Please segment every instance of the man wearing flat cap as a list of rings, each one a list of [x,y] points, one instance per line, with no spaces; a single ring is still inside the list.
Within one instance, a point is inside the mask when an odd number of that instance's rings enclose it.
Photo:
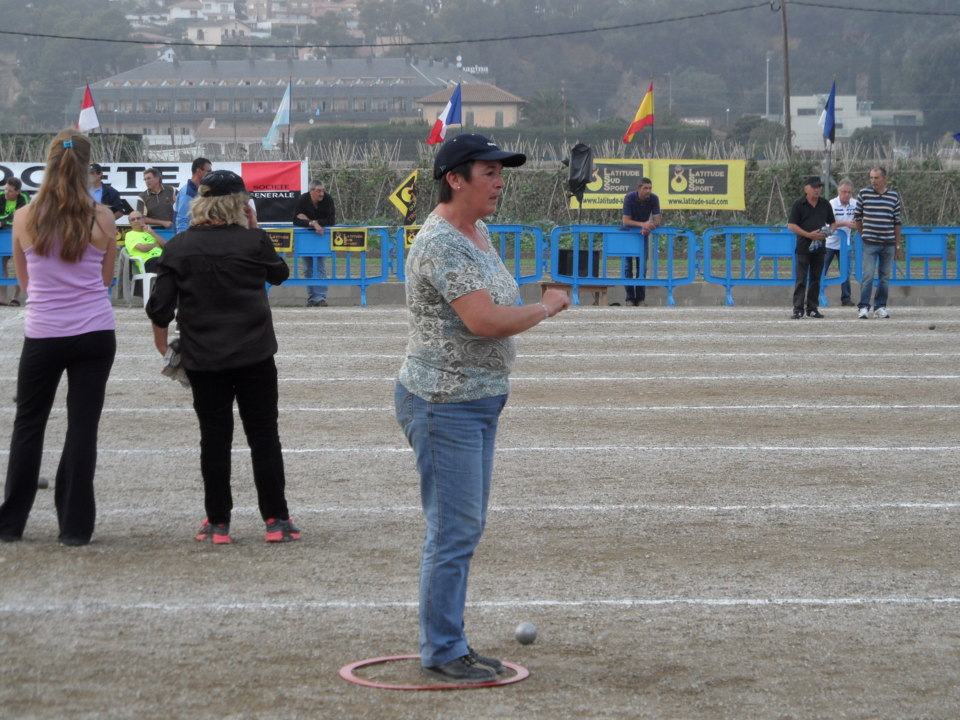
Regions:
[[[804,183],[804,195],[793,204],[788,220],[787,228],[796,235],[795,287],[793,297],[793,319],[802,319],[805,311],[808,318],[824,318],[818,309],[821,279],[825,253],[825,241],[835,228],[835,217],[830,203],[821,197],[822,183],[819,177],[811,176]]]

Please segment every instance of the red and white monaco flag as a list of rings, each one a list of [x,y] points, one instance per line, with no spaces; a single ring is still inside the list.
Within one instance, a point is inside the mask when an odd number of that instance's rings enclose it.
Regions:
[[[85,91],[81,107],[77,129],[82,132],[87,132],[99,128],[100,126],[89,85],[87,85]]]

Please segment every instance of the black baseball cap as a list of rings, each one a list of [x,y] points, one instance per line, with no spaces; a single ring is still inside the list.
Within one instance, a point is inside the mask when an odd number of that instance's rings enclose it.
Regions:
[[[200,182],[200,186],[207,186],[208,191],[202,194],[205,196],[223,196],[247,192],[243,179],[234,172],[227,170],[215,170],[205,175]]]
[[[91,163],[89,169],[89,173],[97,174],[102,175],[104,171],[101,165],[97,163]]]
[[[819,176],[809,176],[805,182],[805,186],[809,186],[813,188],[818,188],[824,186]]]
[[[502,151],[494,142],[479,134],[468,133],[458,135],[444,142],[435,158],[433,175],[435,179],[440,179],[447,172],[466,162],[475,160],[486,161],[500,161],[506,167],[516,167],[522,165],[526,162],[526,156],[521,153]]]

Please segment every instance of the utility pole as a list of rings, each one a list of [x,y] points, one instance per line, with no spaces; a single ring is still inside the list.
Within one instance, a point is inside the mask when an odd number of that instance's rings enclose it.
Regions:
[[[792,156],[792,139],[790,97],[789,64],[788,31],[786,5],[788,0],[780,0],[780,5],[782,20],[783,44],[784,66],[784,113],[785,131],[786,149],[788,157]]]

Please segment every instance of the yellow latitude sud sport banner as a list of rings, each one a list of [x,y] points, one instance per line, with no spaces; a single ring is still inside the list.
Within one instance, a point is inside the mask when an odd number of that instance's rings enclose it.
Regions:
[[[745,160],[674,160],[666,159],[642,160],[595,159],[593,179],[587,184],[582,203],[582,209],[622,209],[624,196],[637,188],[640,178],[647,177],[652,180],[654,194],[658,195],[662,210],[681,209],[745,210],[744,190]],[[575,196],[570,198],[570,209],[581,209]]]

